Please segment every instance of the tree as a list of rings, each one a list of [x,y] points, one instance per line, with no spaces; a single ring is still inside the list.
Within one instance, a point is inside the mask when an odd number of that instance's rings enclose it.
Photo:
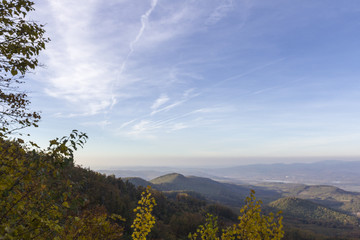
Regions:
[[[151,232],[151,230],[155,223],[155,218],[152,214],[153,208],[156,204],[155,200],[151,193],[150,192],[150,186],[148,186],[144,192],[142,192],[141,198],[138,202],[138,207],[134,209],[135,214],[136,212],[136,217],[133,222],[132,226],[133,230],[132,239],[135,240],[146,240],[146,236]]]
[[[41,149],[34,143],[27,144],[20,140],[8,140],[0,137],[0,239],[85,239],[120,239],[123,234],[123,229],[121,225],[125,219],[116,214],[108,214],[104,206],[89,206],[87,193],[81,193],[76,183],[71,180],[74,166],[74,157],[73,153],[78,147],[82,147],[87,139],[87,135],[74,130],[69,136],[55,139],[50,141],[50,146],[46,149]],[[155,223],[155,219],[151,212],[156,204],[149,187],[142,194],[137,206],[134,210],[136,216],[132,226],[133,230],[132,240],[145,240]]]
[[[0,138],[0,239],[53,239],[63,231],[63,225],[70,211],[71,207],[78,207],[76,199],[73,195],[72,184],[67,175],[66,167],[73,165],[73,152],[77,146],[82,146],[87,137],[85,134],[74,132],[70,136],[51,141],[49,148],[45,150],[41,150],[33,143],[29,146],[19,139],[10,141]]]
[[[0,137],[25,127],[32,126],[36,127],[40,117],[39,113],[30,111],[28,107],[30,103],[25,92],[18,90],[18,84],[22,83],[26,73],[37,67],[39,63],[37,58],[41,50],[45,49],[45,44],[50,40],[44,36],[45,31],[43,25],[36,22],[26,19],[29,12],[34,10],[34,2],[27,0],[2,0],[0,3],[0,119],[1,123],[0,128]]]
[[[113,224],[112,220],[119,220],[124,221],[124,219],[118,215],[112,214],[110,218],[104,207],[99,207],[92,209],[83,211],[80,215],[76,216],[69,216],[63,229],[59,235],[58,240],[89,240],[93,239],[110,240],[115,240],[120,239],[123,235],[123,228],[119,227],[117,224]]]
[[[267,216],[261,214],[261,201],[256,201],[255,191],[251,189],[250,196],[246,198],[246,205],[240,210],[239,223],[225,229],[220,236],[217,220],[217,218],[209,214],[208,214],[206,223],[198,228],[196,233],[188,235],[191,240],[201,239],[204,240],[232,240],[236,239],[249,240],[280,240],[284,236],[284,232],[282,229],[282,217],[278,213],[276,217],[271,213]]]

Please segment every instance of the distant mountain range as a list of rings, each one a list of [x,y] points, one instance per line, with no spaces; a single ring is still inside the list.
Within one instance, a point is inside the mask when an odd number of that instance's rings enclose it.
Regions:
[[[308,163],[278,164],[259,164],[239,166],[215,168],[175,168],[170,167],[156,168],[149,167],[107,170],[98,170],[99,172],[107,174],[113,174],[117,177],[139,177],[148,180],[167,174],[175,172],[183,174],[209,178],[213,180],[244,184],[248,183],[255,184],[267,182],[279,182],[301,184],[331,185],[352,191],[360,191],[360,162],[330,161],[320,161],[322,162]]]
[[[360,179],[359,170],[360,172],[360,162],[326,161],[310,163],[277,164],[262,164],[242,166],[238,166],[229,168],[209,169],[208,173],[227,178],[234,179],[238,179],[244,181],[271,181],[288,182],[308,184],[332,184],[348,185],[358,184]]]

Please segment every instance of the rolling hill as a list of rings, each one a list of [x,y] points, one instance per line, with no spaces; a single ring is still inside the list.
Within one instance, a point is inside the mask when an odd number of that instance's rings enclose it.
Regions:
[[[149,186],[153,187],[153,184],[150,182],[138,177],[126,177],[128,178],[123,178],[124,181],[127,181],[131,183],[137,187],[139,186],[143,186],[144,187]]]
[[[242,205],[245,197],[250,193],[250,189],[255,189],[258,197],[262,198],[266,202],[270,202],[282,196],[277,191],[269,190],[261,187],[242,185],[218,182],[208,178],[191,176],[186,176],[176,173],[171,173],[153,179],[149,181],[139,178],[127,178],[125,179],[137,186],[145,186],[149,185],[158,190],[165,192],[195,192],[204,196],[207,200],[224,204],[231,206],[238,207]]]
[[[335,223],[343,225],[357,225],[358,221],[356,217],[335,210],[311,201],[303,199],[292,197],[284,197],[286,198],[281,198],[269,204],[269,206],[277,209],[283,211],[284,215],[294,217],[301,220],[309,222],[322,223],[326,223],[331,224]]]
[[[166,191],[193,191],[199,193],[211,201],[220,202],[232,206],[242,206],[244,197],[248,194],[249,190],[248,188],[234,185],[217,182],[208,178],[196,177],[192,176],[186,177],[183,175],[176,173],[172,173],[154,179],[150,181],[157,190]]]
[[[303,185],[305,186],[299,186],[289,190],[283,194],[286,196],[293,196],[304,199],[309,199],[313,201],[329,207],[348,212],[348,213],[357,214],[360,212],[360,193],[346,191],[341,189],[337,187],[326,185],[321,185],[309,186]]]

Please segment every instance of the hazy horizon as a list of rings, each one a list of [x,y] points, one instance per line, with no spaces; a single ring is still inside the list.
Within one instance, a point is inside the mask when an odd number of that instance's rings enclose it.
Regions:
[[[196,161],[196,164],[159,164],[145,165],[146,161],[138,164],[108,165],[102,165],[83,166],[85,167],[89,167],[93,170],[122,170],[120,169],[129,170],[138,170],[142,169],[146,170],[151,169],[151,170],[156,169],[160,170],[169,169],[179,168],[190,169],[205,169],[228,168],[241,166],[262,165],[278,165],[282,164],[289,165],[293,164],[332,163],[340,163],[344,162],[349,163],[360,163],[360,159],[357,157],[352,157],[354,158],[340,159],[312,158],[308,159],[298,158],[300,159],[287,158],[280,162],[278,158],[274,158],[272,162],[266,161],[262,161],[265,159],[258,159],[258,161],[249,161],[249,159],[244,160],[241,162],[227,162],[220,164],[221,159],[214,159],[209,163],[198,164],[199,162],[208,160],[210,159],[199,159],[202,161]],[[164,162],[164,160],[160,162]],[[153,161],[153,159],[150,160]]]

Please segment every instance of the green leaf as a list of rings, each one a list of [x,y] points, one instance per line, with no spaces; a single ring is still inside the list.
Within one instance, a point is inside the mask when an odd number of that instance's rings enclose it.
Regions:
[[[65,202],[62,203],[62,207],[63,206],[67,208],[71,208],[70,207],[69,203],[65,201]]]
[[[14,68],[11,69],[11,74],[14,76],[18,74],[18,71]]]

